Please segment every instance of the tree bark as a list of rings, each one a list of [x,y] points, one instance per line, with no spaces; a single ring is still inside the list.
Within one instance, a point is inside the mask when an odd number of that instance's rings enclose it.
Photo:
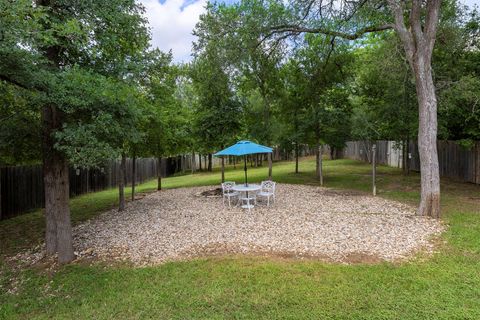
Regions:
[[[119,207],[118,211],[122,211],[125,210],[125,195],[124,188],[125,190],[126,162],[126,157],[125,153],[122,153],[120,166],[119,185]]]
[[[295,173],[299,173],[299,152],[298,143],[295,143]]]
[[[68,263],[74,259],[73,245],[69,203],[69,171],[67,162],[62,155],[55,151],[52,145],[51,152],[47,153],[44,158],[43,169],[45,193],[46,240],[46,249],[47,255],[52,255],[58,252],[58,259],[59,263]]]
[[[1,176],[2,178],[1,169],[2,167],[0,163],[0,220],[2,220],[2,213],[3,215],[2,206],[2,198],[1,193],[2,195],[1,190],[2,190],[1,185]]]
[[[208,155],[208,171],[211,172],[212,170],[212,155],[210,152]]]
[[[440,217],[440,185],[439,168],[437,148],[437,103],[431,70],[430,63],[425,60],[424,54],[419,52],[414,62],[415,73],[417,92],[417,97],[419,105],[419,126],[418,139],[420,162],[421,186],[421,201],[417,214],[438,218]]]
[[[136,176],[136,154],[134,151],[132,159],[132,183],[131,196],[131,200],[134,201],[135,199],[135,194]]]
[[[195,152],[193,151],[192,151],[191,160],[191,172],[192,174],[195,173],[196,169]]]
[[[53,105],[45,105],[42,110],[43,130],[43,173],[45,196],[46,240],[46,251],[47,255],[52,255],[58,252],[58,261],[61,263],[68,263],[74,259],[73,245],[69,204],[69,176],[68,163],[63,154],[57,151],[54,146],[55,142],[53,136],[54,132],[60,129],[62,124],[62,112]]]
[[[268,176],[269,180],[272,180],[272,153],[268,153],[268,163],[269,167]]]
[[[317,141],[316,150],[317,150],[316,154],[317,166],[317,171],[316,169],[318,179],[321,186],[323,186],[323,166],[322,168],[323,163],[322,159],[323,151],[323,147],[320,143],[320,141]]]
[[[199,171],[202,171],[202,156],[203,155],[199,154]]]
[[[182,174],[185,174],[186,166],[186,157],[187,156],[183,155],[181,157],[181,166]]]
[[[157,191],[160,191],[162,188],[162,158],[163,157],[159,156],[157,162]]]
[[[225,161],[224,157],[221,157],[221,179],[222,183],[225,182],[225,168],[224,159]]]

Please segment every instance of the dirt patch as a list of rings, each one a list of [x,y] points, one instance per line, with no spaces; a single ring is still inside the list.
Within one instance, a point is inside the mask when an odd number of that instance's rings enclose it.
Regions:
[[[355,253],[355,252],[347,255],[343,260],[343,262],[350,264],[376,264],[382,262],[383,260],[379,257],[378,256],[366,253]]]
[[[207,190],[197,193],[196,196],[198,197],[215,198],[222,197],[223,193],[222,188],[217,188],[215,189]]]

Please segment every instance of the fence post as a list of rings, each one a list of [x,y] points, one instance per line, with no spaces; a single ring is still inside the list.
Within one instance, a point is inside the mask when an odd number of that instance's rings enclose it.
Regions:
[[[372,149],[372,176],[373,192],[373,196],[376,196],[376,144],[373,144]]]

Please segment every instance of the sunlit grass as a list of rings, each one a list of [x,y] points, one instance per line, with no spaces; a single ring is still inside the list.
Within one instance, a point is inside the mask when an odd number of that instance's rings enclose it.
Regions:
[[[17,294],[7,294],[4,289],[11,288],[10,273],[4,265],[0,283],[0,319],[50,318],[141,319],[145,318],[164,319],[480,319],[480,186],[444,180],[442,184],[442,198],[443,220],[449,227],[439,242],[436,255],[429,257],[422,257],[406,263],[386,263],[374,265],[339,265],[310,260],[304,261],[289,259],[235,256],[169,263],[155,267],[133,268],[126,266],[106,266],[97,263],[92,265],[76,264],[64,267],[52,275],[41,270],[23,270],[15,276],[19,279]],[[2,252],[14,252],[42,238],[43,222],[42,215],[38,212],[0,222]],[[340,189],[353,189],[369,193],[371,189],[370,167],[366,164],[349,160],[325,161],[325,183],[328,187]],[[416,204],[418,200],[419,174],[403,176],[400,170],[381,166],[378,170],[378,190],[380,196]],[[72,199],[71,204],[73,220],[78,223],[117,205],[117,190],[107,190]],[[285,183],[302,183],[317,185],[314,173],[314,159],[306,159],[300,163],[300,174],[294,174],[294,163],[286,162],[276,163],[273,169],[274,180]],[[220,184],[220,174],[218,170],[212,173],[200,173],[163,179],[164,188]],[[268,168],[249,168],[249,181],[259,181],[267,177]],[[228,168],[226,175],[227,180],[243,181],[243,170]],[[155,191],[157,181],[150,181],[136,188],[141,192]]]

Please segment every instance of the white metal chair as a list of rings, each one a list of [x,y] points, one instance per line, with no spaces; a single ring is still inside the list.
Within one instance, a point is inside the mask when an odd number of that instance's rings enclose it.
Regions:
[[[271,205],[270,204],[270,199],[271,197],[275,203],[275,191],[276,183],[272,181],[262,181],[260,190],[257,194],[257,196],[262,197],[267,199],[267,206]]]
[[[234,185],[235,187],[235,182],[226,182],[222,183],[222,185],[223,203],[225,206],[225,198],[229,199],[228,200],[229,207],[231,207],[231,198],[235,198],[235,197],[239,198],[239,193],[233,190]],[[238,204],[238,200],[237,198],[237,202]]]

